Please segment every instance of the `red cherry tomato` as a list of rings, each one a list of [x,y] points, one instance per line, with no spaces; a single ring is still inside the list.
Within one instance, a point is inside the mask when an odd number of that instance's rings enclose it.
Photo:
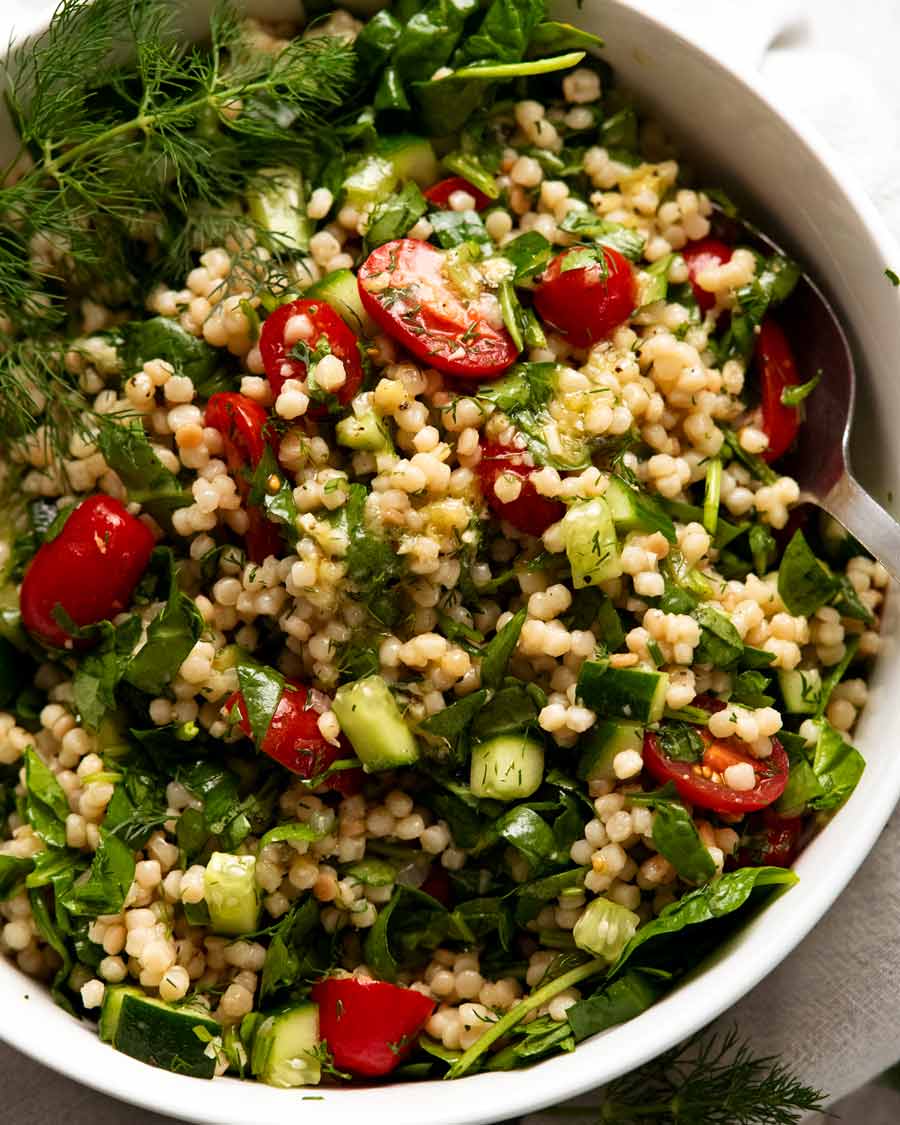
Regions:
[[[250,489],[248,474],[259,463],[267,444],[277,453],[278,439],[267,412],[260,404],[239,393],[219,392],[209,399],[205,413],[205,425],[222,433],[225,456],[230,473],[235,477],[240,493],[246,504]],[[251,561],[261,563],[269,556],[280,554],[283,544],[277,528],[259,507],[247,505],[248,529],[244,536],[247,554]]]
[[[689,278],[697,304],[704,314],[714,307],[716,300],[715,295],[700,287],[697,280],[698,276],[708,268],[720,266],[730,261],[733,254],[733,248],[716,238],[710,237],[689,243],[681,252],[688,269]]]
[[[450,196],[457,192],[466,192],[475,199],[475,211],[481,211],[490,206],[492,200],[462,176],[454,176],[442,180],[430,187],[423,193],[426,200],[442,209],[448,209],[450,205]]]
[[[509,522],[520,531],[538,538],[552,524],[560,520],[565,515],[565,507],[561,502],[540,495],[531,479],[536,469],[527,453],[498,443],[488,443],[482,447],[481,458],[476,468],[484,498],[489,507],[498,518]],[[521,487],[518,497],[511,501],[502,501],[497,495],[495,489],[496,482],[504,473],[513,475],[521,481]]]
[[[438,863],[433,863],[429,869],[428,874],[419,889],[439,902],[446,907],[450,908],[453,897],[451,885],[447,870]]]
[[[365,309],[385,332],[421,361],[444,373],[466,379],[483,380],[499,376],[514,362],[518,354],[512,339],[500,322],[499,302],[484,289],[473,297],[459,294],[445,268],[449,255],[425,242],[411,239],[399,239],[377,248],[359,268],[358,287]]]
[[[569,255],[583,251],[582,247],[572,247],[556,256],[542,275],[534,294],[535,307],[542,318],[565,337],[574,347],[585,348],[608,337],[615,328],[627,321],[634,309],[637,297],[635,277],[630,263],[615,249],[602,247],[606,268],[598,262],[583,267],[564,269]]]
[[[325,694],[294,681],[287,681],[282,695],[260,748],[266,754],[290,771],[304,778],[311,778],[326,770],[336,759],[353,757],[353,752],[343,738],[337,748],[323,737],[318,726],[319,715],[330,709],[331,701]],[[333,773],[322,786],[347,794],[358,791],[362,776],[361,770],[355,769]],[[244,700],[240,692],[235,692],[226,703],[228,713],[236,706],[239,716],[237,727],[248,737],[253,736]]]
[[[415,990],[364,978],[331,978],[318,981],[311,990],[312,999],[318,1004],[320,1033],[328,1047],[337,1069],[361,1076],[378,1077],[392,1072],[414,1048],[419,1034],[434,1010],[435,1002]]]
[[[660,783],[673,782],[682,798],[694,805],[717,812],[742,814],[758,810],[770,805],[780,797],[787,783],[789,768],[788,759],[778,739],[772,739],[772,753],[767,759],[756,759],[741,748],[736,739],[716,740],[706,732],[700,731],[706,743],[702,766],[710,769],[714,776],[707,778],[701,773],[701,764],[674,760],[665,754],[655,734],[647,732],[644,739],[644,764],[650,774]],[[757,778],[755,788],[745,791],[736,791],[727,786],[721,776],[728,766],[748,762],[753,768]]]
[[[803,819],[799,817],[782,817],[773,809],[767,808],[758,816],[752,818],[748,831],[743,838],[735,860],[735,867],[764,866],[791,867],[799,851],[799,844],[803,829]]]
[[[783,390],[800,382],[792,349],[779,325],[768,316],[762,323],[756,343],[755,358],[760,381],[762,429],[769,439],[769,444],[762,457],[769,463],[782,456],[793,444],[799,428],[798,408],[784,405],[781,400]]]
[[[260,404],[242,394],[231,392],[220,392],[213,395],[208,401],[205,413],[205,426],[218,430],[222,434],[226,460],[230,472],[242,480],[241,469],[256,467],[262,457],[267,443],[275,449],[277,444],[275,432],[271,426],[268,413]]]
[[[286,379],[306,380],[308,372],[307,362],[291,352],[301,341],[313,353],[320,349],[322,354],[330,353],[342,361],[346,375],[345,383],[324,402],[312,401],[306,415],[314,418],[327,416],[330,411],[328,400],[332,399],[342,406],[348,404],[357,392],[363,380],[363,369],[357,338],[342,318],[326,302],[319,300],[301,299],[279,306],[263,322],[259,346],[266,374],[274,395],[279,394]],[[291,319],[305,315],[311,325],[311,335],[290,346],[286,343],[285,332]]]
[[[83,501],[71,514],[57,537],[41,546],[30,563],[21,586],[20,599],[22,621],[26,629],[48,644],[60,647],[73,644],[73,640],[53,617],[53,610],[58,604],[77,626],[87,626],[113,617],[129,605],[135,587],[146,569],[154,544],[152,532],[117,500],[105,495],[94,495]],[[85,645],[85,640],[75,640],[74,644]]]

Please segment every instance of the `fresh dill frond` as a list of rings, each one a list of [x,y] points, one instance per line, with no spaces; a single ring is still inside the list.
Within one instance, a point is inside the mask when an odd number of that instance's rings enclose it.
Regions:
[[[177,284],[192,265],[192,256],[214,244],[230,248],[235,274],[253,280],[252,291],[273,284],[285,289],[292,279],[278,259],[278,239],[255,225],[241,204],[247,190],[274,157],[303,169],[316,166],[326,118],[341,111],[354,91],[355,54],[351,43],[334,36],[297,37],[276,55],[252,48],[238,15],[227,3],[217,3],[211,17],[208,43],[195,45],[180,29],[174,0],[61,0],[46,32],[11,49],[2,77],[5,96],[22,144],[0,175],[0,443],[7,444],[43,424],[54,451],[61,454],[87,406],[65,368],[66,336],[84,297],[114,309],[141,306],[153,283]],[[53,403],[52,417],[45,417],[45,404]]]
[[[600,1121],[629,1125],[651,1122],[660,1125],[793,1125],[807,1112],[822,1111],[825,1094],[802,1083],[777,1056],[756,1056],[747,1042],[741,1041],[736,1028],[722,1034],[700,1033],[608,1086],[600,1110]]]

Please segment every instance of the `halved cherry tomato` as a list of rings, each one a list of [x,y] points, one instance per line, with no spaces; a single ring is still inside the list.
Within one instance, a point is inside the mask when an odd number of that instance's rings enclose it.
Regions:
[[[453,176],[440,181],[429,188],[423,193],[426,200],[443,209],[448,209],[450,205],[450,196],[457,192],[466,192],[475,199],[475,211],[485,210],[491,204],[492,200],[462,176]]]
[[[239,491],[246,504],[250,489],[247,470],[255,469],[262,457],[267,443],[277,454],[278,438],[267,412],[260,404],[242,394],[231,392],[218,392],[209,399],[205,413],[205,424],[222,434],[226,462],[237,483]],[[259,507],[247,504],[248,528],[244,537],[247,554],[251,561],[261,563],[269,556],[280,554],[283,543],[277,528]]]
[[[485,501],[497,517],[510,523],[520,531],[538,537],[552,524],[560,520],[565,514],[565,507],[561,502],[540,495],[531,479],[536,469],[528,453],[499,443],[489,443],[482,446],[481,457],[476,469]],[[521,483],[519,495],[514,501],[502,501],[497,495],[495,489],[496,482],[504,473],[514,475]]]
[[[687,266],[690,281],[695,298],[700,309],[704,314],[714,307],[716,300],[715,295],[699,286],[697,279],[700,274],[708,268],[720,266],[730,261],[733,254],[733,247],[713,237],[708,237],[687,244],[681,252]]]
[[[681,797],[692,804],[717,812],[743,814],[758,810],[770,805],[780,797],[787,783],[789,768],[788,759],[779,741],[773,737],[771,756],[757,760],[741,748],[737,739],[715,740],[708,732],[700,731],[706,744],[702,765],[720,777],[730,765],[749,763],[753,768],[757,778],[755,788],[745,791],[733,790],[720,779],[703,777],[700,764],[671,759],[664,752],[655,734],[645,733],[643,753],[644,764],[650,774],[661,783],[673,782]]]
[[[518,353],[509,333],[502,326],[498,300],[484,287],[474,296],[466,296],[457,291],[451,277],[444,271],[449,255],[425,242],[412,239],[398,239],[377,248],[359,269],[358,288],[365,309],[385,332],[421,361],[444,373],[466,379],[483,380],[499,376],[514,362]]]
[[[342,361],[346,375],[345,383],[332,395],[339,405],[347,405],[358,391],[363,379],[363,369],[357,338],[346,323],[328,304],[321,300],[299,299],[277,307],[264,321],[260,336],[259,347],[266,374],[274,395],[279,394],[286,379],[305,380],[309,371],[306,360],[295,354],[293,349],[302,342],[313,354],[319,349],[324,354],[330,353]],[[305,334],[301,332],[290,346],[285,340],[286,329],[290,337],[289,321],[305,316],[310,327]],[[312,401],[306,413],[312,418],[328,416],[328,404]]]
[[[58,536],[40,547],[27,568],[20,591],[21,618],[26,629],[47,644],[60,647],[85,646],[89,641],[71,638],[53,616],[54,607],[60,606],[76,625],[84,627],[113,617],[129,605],[135,587],[146,569],[154,544],[154,537],[148,527],[129,513],[120,501],[105,495],[95,495],[86,499],[70,514]]]
[[[336,747],[322,736],[318,724],[319,716],[331,708],[331,700],[323,693],[290,679],[285,686],[260,749],[291,772],[308,779],[326,770],[336,759],[353,757],[353,751],[342,735],[341,745]],[[355,769],[336,772],[326,779],[323,786],[346,794],[357,792],[362,779],[362,770]],[[239,691],[232,694],[226,704],[227,712],[236,707],[239,717],[236,725],[247,737],[253,736],[243,695]]]
[[[799,416],[797,408],[784,405],[781,399],[783,390],[800,382],[792,349],[783,331],[771,317],[767,317],[761,325],[756,344],[755,357],[760,383],[761,405],[761,425],[770,442],[762,456],[768,463],[782,456],[793,444],[799,430]]]
[[[760,866],[790,867],[799,853],[799,846],[804,824],[802,817],[783,817],[769,807],[753,817],[743,838],[735,860],[735,867]]]
[[[434,1001],[412,989],[359,977],[331,978],[318,981],[311,990],[311,997],[318,1006],[320,1035],[327,1045],[337,1069],[361,1076],[378,1077],[392,1072],[414,1048],[419,1035],[435,1008]]]
[[[534,296],[534,303],[541,317],[564,336],[575,347],[584,348],[606,338],[629,318],[634,309],[637,297],[635,277],[630,263],[617,251],[608,247],[602,247],[604,262],[566,269],[566,262],[570,255],[581,252],[583,248],[573,247],[562,252],[553,259],[539,280]]]

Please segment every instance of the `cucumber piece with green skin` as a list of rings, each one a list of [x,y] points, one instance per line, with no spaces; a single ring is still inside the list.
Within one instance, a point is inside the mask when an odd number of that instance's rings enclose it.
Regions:
[[[572,504],[561,523],[566,552],[572,571],[573,584],[576,589],[596,585],[620,576],[622,572],[618,541],[611,512],[605,500],[600,497]]]
[[[255,856],[214,852],[208,861],[205,874],[205,899],[209,912],[211,927],[215,933],[228,936],[237,936],[255,931],[258,925],[260,906],[259,894],[255,876]]]
[[[364,308],[359,293],[357,279],[350,269],[342,268],[331,272],[304,291],[304,299],[322,299],[344,320],[354,333],[370,338],[379,332],[377,326]]]
[[[104,998],[99,1031],[101,1039],[111,1043],[117,1050],[155,1066],[193,1077],[213,1078],[217,1059],[205,1053],[210,1037],[219,1037],[222,1028],[204,1007],[187,1004],[174,1006],[129,986],[107,988]],[[196,1028],[202,1028],[208,1034],[198,1038]]]
[[[426,138],[411,134],[400,134],[381,138],[377,145],[377,154],[390,161],[400,181],[412,180],[423,190],[435,184],[440,177],[440,167],[431,142]]]
[[[578,947],[606,960],[611,964],[617,960],[635,932],[640,921],[639,916],[625,907],[606,898],[599,897],[590,902],[576,923],[572,934]]]
[[[373,154],[364,157],[353,166],[343,184],[346,204],[359,210],[384,199],[394,190],[399,178],[392,161],[383,157]]]
[[[395,866],[385,860],[374,858],[367,858],[350,865],[344,875],[355,879],[364,885],[374,887],[382,887],[392,885],[396,880],[397,870]]]
[[[258,172],[252,188],[247,191],[247,205],[250,216],[267,232],[276,236],[274,248],[276,252],[305,253],[308,249],[313,226],[306,214],[305,206],[303,178],[299,169],[287,166],[263,168]]]
[[[782,670],[778,673],[780,687],[786,710],[795,714],[813,714],[817,711],[822,689],[821,673],[816,669],[795,669],[790,671]]]
[[[615,783],[617,780],[613,765],[615,757],[620,753],[627,751],[642,752],[644,729],[642,725],[624,720],[600,720],[585,735],[582,740],[582,750],[577,770],[577,777],[588,782],[601,780]]]
[[[349,415],[339,421],[335,429],[336,439],[339,444],[351,449],[372,452],[390,452],[393,448],[393,444],[378,415],[371,409],[358,415]]]
[[[663,714],[670,677],[666,673],[634,669],[611,668],[604,661],[585,661],[579,676],[577,692],[578,697],[589,708],[602,715],[622,718],[645,724],[651,724],[659,721]]]
[[[339,687],[331,706],[343,730],[367,773],[413,765],[419,758],[419,747],[404,719],[386,682],[381,676],[373,675]]]
[[[542,744],[522,735],[499,735],[475,746],[471,751],[470,774],[470,789],[474,796],[508,801],[529,797],[541,786],[544,772],[544,749]]]
[[[643,531],[649,533],[660,531],[669,542],[676,543],[676,534],[673,520],[650,499],[646,497],[619,477],[611,474],[603,497],[609,508],[616,528],[618,532]]]
[[[319,1040],[318,1006],[312,1002],[298,1005],[284,1008],[264,1016],[255,1028],[251,1058],[251,1073],[266,1084],[283,1088],[317,1085],[322,1077],[317,1051]]]

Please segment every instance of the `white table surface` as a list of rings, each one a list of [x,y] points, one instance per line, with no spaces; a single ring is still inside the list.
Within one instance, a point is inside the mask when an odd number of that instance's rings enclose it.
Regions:
[[[858,0],[852,7],[843,0],[806,0],[798,6],[808,14],[802,23],[781,36],[762,67],[768,78],[782,87],[786,98],[794,98],[851,159],[894,230],[900,236],[900,156],[897,143],[900,119],[900,67],[896,64],[900,37],[900,4],[895,0]],[[163,1125],[169,1120],[88,1090],[0,1044],[0,1121],[28,1125],[115,1125]],[[900,1093],[870,1085],[834,1108],[847,1125],[896,1125],[900,1120]],[[46,0],[0,0],[0,42],[5,42],[19,12],[54,6]],[[843,115],[846,120],[839,137],[834,137],[834,119]],[[669,0],[643,0],[646,6],[664,10]],[[878,859],[873,857],[857,877],[863,881]],[[880,847],[896,846],[897,832],[891,834]],[[846,114],[847,104],[853,105],[854,114]]]

